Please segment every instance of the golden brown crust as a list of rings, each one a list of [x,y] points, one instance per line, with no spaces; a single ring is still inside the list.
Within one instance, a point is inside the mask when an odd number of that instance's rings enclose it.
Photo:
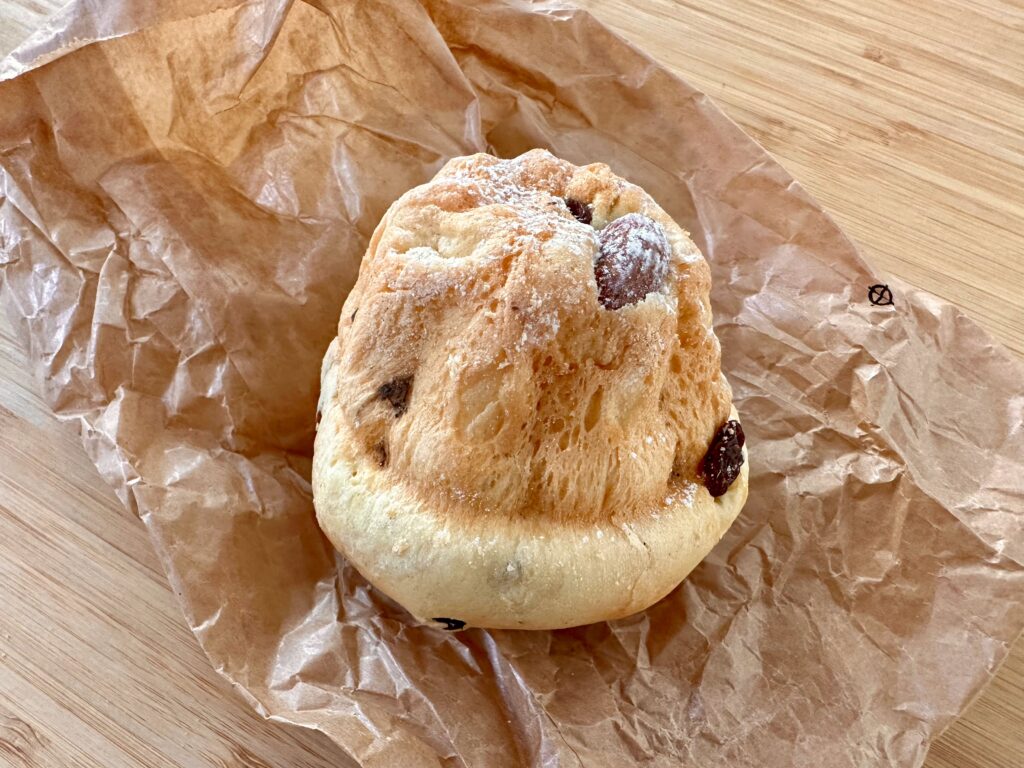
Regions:
[[[357,284],[344,305],[337,344],[338,400],[337,434],[327,447],[345,461],[374,465],[407,494],[453,518],[491,516],[584,525],[644,517],[696,477],[697,467],[717,428],[729,417],[732,393],[720,372],[719,347],[711,328],[709,268],[690,239],[643,190],[615,176],[604,164],[577,167],[540,150],[507,162],[482,154],[453,160],[430,183],[409,192],[393,205],[373,236]],[[623,309],[609,310],[600,305],[593,270],[599,228],[632,211],[659,222],[673,248],[665,289]],[[401,414],[380,388],[407,380],[407,401]],[[592,207],[593,225],[577,222],[563,199],[583,200]]]
[[[616,517],[589,525],[539,518],[451,515],[451,507],[426,502],[365,458],[344,450],[342,409],[331,406],[345,396],[340,391],[336,339],[324,361],[322,383],[324,413],[317,439],[312,483],[319,523],[334,545],[379,589],[396,600],[420,620],[443,629],[471,627],[553,629],[627,616],[651,605],[674,588],[717,543],[739,513],[748,494],[746,464],[723,496],[714,499],[702,485],[683,483],[648,515],[629,520]]]

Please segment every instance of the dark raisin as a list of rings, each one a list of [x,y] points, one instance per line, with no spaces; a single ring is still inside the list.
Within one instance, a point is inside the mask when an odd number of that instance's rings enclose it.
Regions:
[[[356,318],[358,310],[358,308],[354,309],[350,318],[351,322],[354,322]]]
[[[592,224],[592,209],[587,203],[573,198],[566,198],[565,203],[572,215],[580,222],[584,224]]]
[[[377,391],[378,398],[387,401],[392,407],[396,418],[400,417],[407,411],[413,378],[411,375],[397,378],[380,386]]]
[[[371,448],[373,455],[379,467],[384,468],[388,465],[389,460],[389,456],[386,444],[383,440]]]
[[[595,260],[594,267],[600,302],[606,309],[616,310],[644,299],[648,294],[661,288],[667,274],[671,248],[664,231],[658,223],[647,217],[632,212],[615,220],[599,232],[599,252]]]
[[[717,431],[701,464],[700,471],[709,493],[716,498],[724,494],[739,475],[744,460],[742,450],[745,440],[744,432],[740,423],[734,420],[729,420]]]
[[[318,427],[321,422],[322,418],[322,411],[318,408],[316,412],[316,424]]]
[[[447,631],[455,631],[465,628],[466,622],[461,620],[450,618],[441,618],[433,618],[432,621],[444,624],[443,628]]]

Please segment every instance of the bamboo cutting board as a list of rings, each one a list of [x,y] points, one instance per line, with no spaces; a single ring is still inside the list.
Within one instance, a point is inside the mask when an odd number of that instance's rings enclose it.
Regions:
[[[1024,5],[1006,0],[858,0],[692,0],[589,0],[594,14],[705,91],[816,195],[877,266],[960,305],[1020,356],[1024,351]],[[191,766],[324,768],[349,764],[336,748],[318,736],[264,722],[214,673],[186,626],[140,523],[127,515],[82,452],[73,426],[58,424],[40,400],[24,354],[6,322],[0,321],[0,766],[47,768],[70,766]],[[1024,765],[1024,640],[985,693],[932,749],[926,768],[1017,768]],[[37,30],[61,3],[54,0],[0,0],[0,55]]]

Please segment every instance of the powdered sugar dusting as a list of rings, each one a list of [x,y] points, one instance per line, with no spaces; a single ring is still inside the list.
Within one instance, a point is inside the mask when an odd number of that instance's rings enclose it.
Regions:
[[[492,262],[536,253],[547,270],[557,270],[568,261],[563,256],[571,253],[589,261],[598,248],[596,230],[574,218],[560,192],[571,172],[571,166],[536,165],[528,156],[506,160],[476,156],[454,161],[436,181],[436,191],[422,196],[420,202],[435,203],[441,194],[451,207],[451,226],[443,232],[429,228],[418,232],[418,244],[389,253],[400,266],[385,277],[390,290],[411,292],[423,305],[453,294],[465,296],[476,289],[481,262]],[[520,350],[547,346],[557,335],[561,327],[560,302],[534,291],[529,302],[518,302],[515,311],[522,328],[512,344]],[[497,206],[491,227],[460,224],[458,217],[489,206]],[[561,258],[546,258],[547,254],[560,254]],[[546,284],[558,286],[557,279]]]
[[[498,205],[507,207],[501,214],[509,224],[507,239],[498,252],[500,256],[514,256],[537,249],[590,255],[597,250],[597,232],[590,226],[579,222],[571,213],[565,201],[551,190],[556,188],[555,180],[551,179],[551,189],[545,189],[545,180],[530,180],[530,186],[523,185],[524,163],[522,158],[489,162],[473,162],[457,166],[449,178],[469,193],[478,206]],[[558,303],[534,291],[529,302],[517,309],[523,328],[514,343],[519,349],[543,347],[556,337],[561,326]],[[546,261],[550,267],[558,261]]]
[[[427,246],[416,246],[406,251],[404,255],[409,258],[411,258],[434,265],[442,264],[445,260],[440,255],[434,248]]]
[[[520,206],[527,202],[527,198],[540,194],[546,194],[541,190],[523,187],[520,182],[522,164],[520,158],[510,160],[497,160],[489,164],[480,163],[460,166],[452,178],[466,187],[474,196],[478,205],[500,204]]]
[[[411,291],[421,305],[440,299],[451,291],[465,295],[467,282],[465,267],[455,259],[447,258],[433,247],[426,245],[419,245],[402,252],[390,251],[390,256],[400,262],[401,268],[387,275],[386,283],[392,291]],[[429,274],[429,279],[423,279],[425,274]]]
[[[531,346],[536,347],[545,345],[556,337],[561,324],[558,312],[558,308],[549,301],[545,301],[545,297],[535,290],[531,290],[531,299],[524,313],[524,326],[519,341],[520,349]]]
[[[663,503],[667,506],[681,505],[689,507],[693,505],[696,496],[697,486],[694,482],[687,482],[684,486],[675,492],[666,496]]]
[[[506,250],[522,250],[535,244],[539,232],[548,236],[545,242],[554,246],[579,247],[597,239],[592,227],[579,223],[572,215],[563,199],[543,188],[522,186],[523,157],[507,160],[497,160],[491,163],[475,163],[460,166],[450,178],[468,191],[479,206],[496,205],[508,206],[514,214],[517,232]]]
[[[691,507],[694,501],[698,485],[692,482],[687,482],[682,491],[678,502]]]

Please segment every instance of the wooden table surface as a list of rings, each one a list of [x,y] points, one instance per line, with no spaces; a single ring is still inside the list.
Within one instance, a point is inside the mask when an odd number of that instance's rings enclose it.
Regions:
[[[594,14],[702,89],[781,161],[832,213],[878,267],[958,304],[1019,355],[1024,355],[1024,6],[1017,0],[691,0],[589,0]],[[320,736],[261,721],[213,671],[186,626],[140,523],[126,514],[84,455],[72,426],[57,423],[39,398],[25,358],[5,321],[0,321],[0,701],[0,765],[52,768],[59,766],[222,766],[226,768],[346,766],[341,753]],[[992,685],[933,747],[926,768],[1018,768],[1024,765],[1024,645],[1021,640]],[[60,0],[0,0],[0,55],[8,51],[44,22]]]

